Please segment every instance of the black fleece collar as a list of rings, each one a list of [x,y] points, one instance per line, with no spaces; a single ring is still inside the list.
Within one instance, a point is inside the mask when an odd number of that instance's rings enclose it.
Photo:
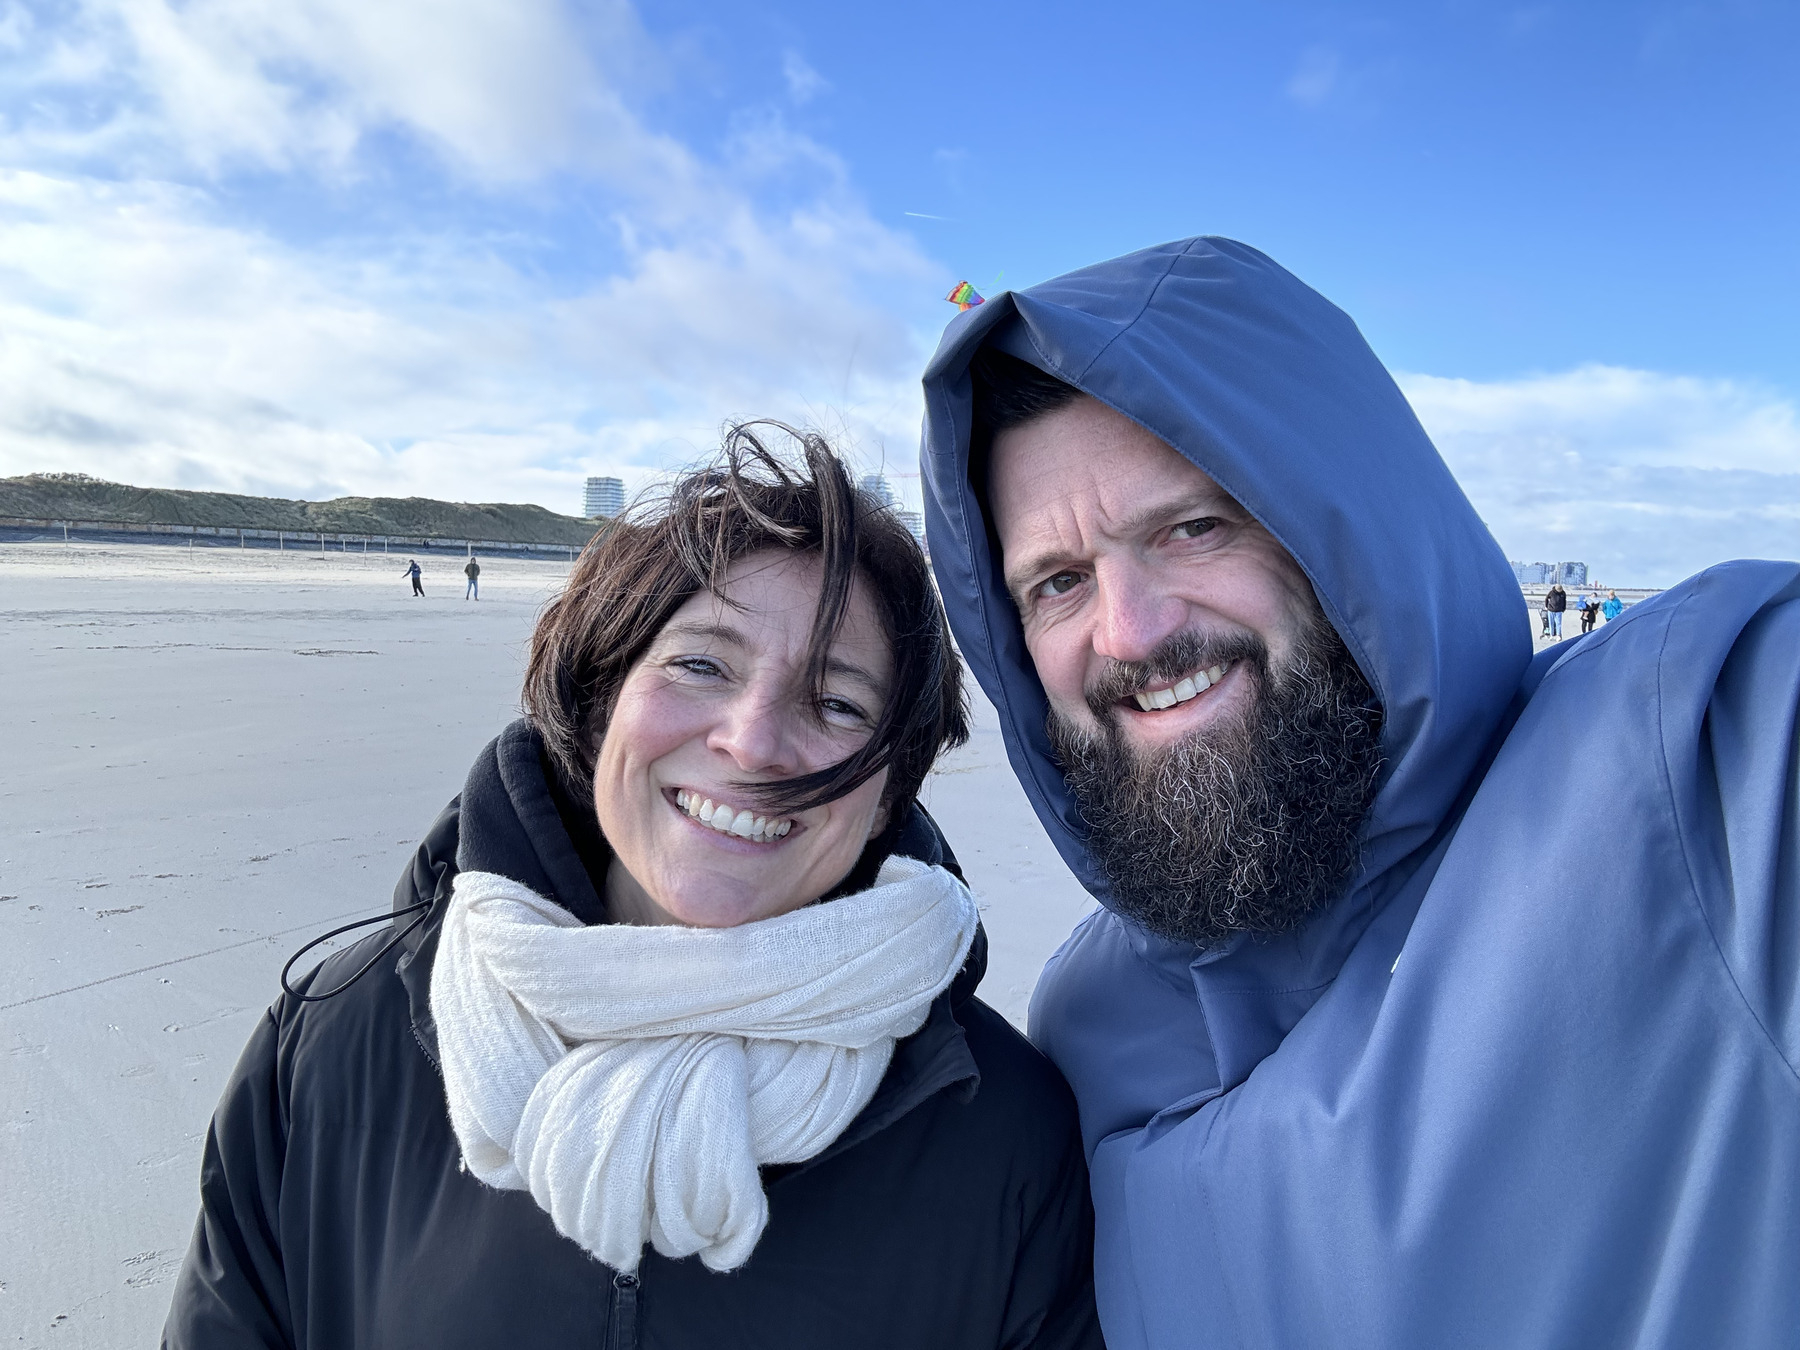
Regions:
[[[464,804],[456,853],[456,870],[493,872],[510,878],[555,901],[588,926],[607,921],[597,886],[605,871],[605,859],[582,856],[604,846],[595,825],[588,839],[577,839],[569,827],[575,804],[559,802],[539,736],[525,719],[513,722],[479,755],[468,776],[460,800]],[[584,814],[592,823],[592,808]]]

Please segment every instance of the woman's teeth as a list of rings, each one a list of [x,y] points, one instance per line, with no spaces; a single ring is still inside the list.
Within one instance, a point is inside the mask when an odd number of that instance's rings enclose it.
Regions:
[[[758,816],[747,810],[736,810],[725,804],[715,804],[712,800],[686,790],[677,790],[676,803],[689,816],[717,831],[756,842],[767,842],[785,836],[792,828],[792,820]]]
[[[1173,686],[1152,692],[1138,692],[1134,696],[1139,708],[1145,711],[1161,710],[1188,701],[1218,682],[1231,663],[1224,663],[1184,678]]]

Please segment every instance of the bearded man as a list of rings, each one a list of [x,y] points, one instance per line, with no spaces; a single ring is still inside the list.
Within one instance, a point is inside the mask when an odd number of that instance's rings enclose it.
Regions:
[[[1112,1348],[1793,1346],[1800,1320],[1800,566],[1735,562],[1700,574],[1599,631],[1533,658],[1525,605],[1507,562],[1350,319],[1252,248],[1201,238],[1144,251],[990,301],[953,321],[928,372],[923,472],[933,560],[961,649],[999,712],[1012,764],[1062,857],[1101,904],[1051,961],[1033,999],[1032,1034],[1074,1085],[1092,1171],[1101,1317]],[[1614,843],[1601,871],[1584,854],[1598,813]]]

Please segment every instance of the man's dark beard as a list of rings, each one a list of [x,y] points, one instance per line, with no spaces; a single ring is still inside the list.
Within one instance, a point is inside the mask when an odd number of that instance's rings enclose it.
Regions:
[[[1318,614],[1285,668],[1272,674],[1266,644],[1252,633],[1210,638],[1193,633],[1175,634],[1144,662],[1114,664],[1086,694],[1100,729],[1088,732],[1051,713],[1049,734],[1090,831],[1088,844],[1109,881],[1112,909],[1164,937],[1211,946],[1234,932],[1273,933],[1292,928],[1332,898],[1357,863],[1360,830],[1374,795],[1379,770],[1381,713],[1369,685],[1322,612]],[[1125,739],[1118,704],[1149,683],[1172,680],[1228,661],[1236,662],[1252,696],[1247,714],[1215,722],[1170,747],[1140,752]]]

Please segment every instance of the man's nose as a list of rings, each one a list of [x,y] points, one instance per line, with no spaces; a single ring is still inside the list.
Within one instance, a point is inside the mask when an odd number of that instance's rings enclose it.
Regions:
[[[708,738],[708,748],[730,757],[740,772],[784,776],[800,771],[798,712],[787,698],[762,696],[746,691],[726,703]]]
[[[1122,564],[1105,569],[1096,576],[1097,614],[1093,642],[1095,653],[1124,663],[1146,660],[1164,640],[1179,631],[1186,620],[1186,604],[1165,589],[1143,568]]]

